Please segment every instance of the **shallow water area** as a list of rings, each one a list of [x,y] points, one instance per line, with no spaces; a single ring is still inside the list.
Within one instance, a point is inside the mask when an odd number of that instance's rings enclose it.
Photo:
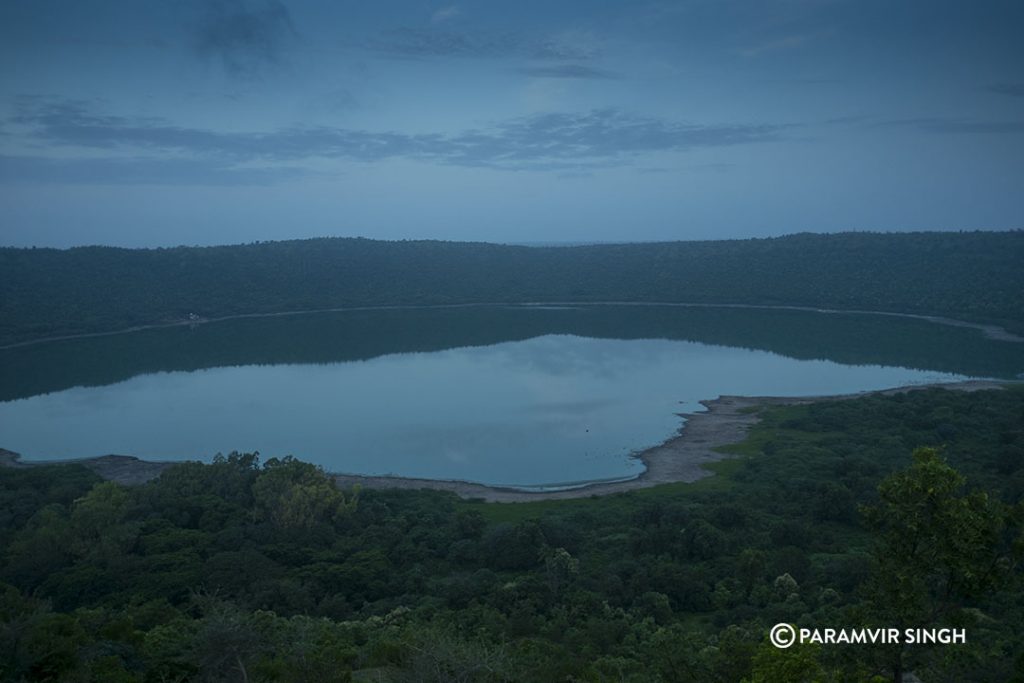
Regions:
[[[906,368],[896,351],[891,365],[878,358],[856,363],[839,358],[789,356],[753,332],[744,345],[699,340],[722,335],[723,322],[741,332],[760,318],[730,310],[708,327],[707,312],[628,311],[585,308],[443,312],[400,321],[401,312],[337,314],[211,324],[208,329],[150,331],[148,337],[96,340],[0,358],[2,373],[14,377],[18,360],[41,366],[64,354],[69,367],[88,361],[91,375],[77,386],[44,388],[39,377],[21,377],[23,396],[5,396],[0,405],[0,446],[21,453],[26,461],[122,454],[157,460],[210,459],[216,452],[259,451],[264,459],[291,454],[335,472],[462,480],[495,485],[555,487],[638,476],[644,465],[632,455],[673,436],[682,423],[678,413],[700,410],[699,401],[721,395],[788,396],[844,394],[906,385],[963,380],[983,374],[951,371],[940,359]],[[391,332],[418,339],[422,350],[396,347]],[[257,346],[241,344],[233,356],[230,342],[253,338],[264,334]],[[788,313],[782,321],[806,323],[808,314]],[[975,330],[951,330],[988,345]],[[633,338],[613,338],[616,322]],[[114,354],[103,343],[130,345]],[[412,324],[421,334],[395,328]]]

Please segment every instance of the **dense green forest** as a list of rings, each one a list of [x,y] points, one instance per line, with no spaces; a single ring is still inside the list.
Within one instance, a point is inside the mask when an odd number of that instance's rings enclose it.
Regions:
[[[57,335],[108,331],[181,320],[192,314],[206,318],[243,314],[342,307],[506,302],[607,301],[725,303],[873,310],[944,316],[1024,330],[1024,232],[799,234],[769,239],[554,247],[534,247],[427,241],[386,242],[361,239],[319,239],[219,247],[136,250],[105,247],[80,247],[67,250],[2,248],[0,254],[0,345]]]
[[[15,681],[606,681],[735,682],[892,680],[905,670],[930,683],[1024,681],[1024,595],[1020,581],[1024,487],[1024,388],[973,393],[936,390],[762,409],[763,418],[729,459],[713,465],[718,475],[694,484],[675,484],[604,498],[503,505],[464,501],[440,492],[338,490],[326,474],[302,462],[234,454],[210,464],[177,464],[148,484],[130,488],[97,480],[87,469],[69,464],[0,470],[0,679]],[[779,651],[766,642],[766,629],[779,621],[814,627],[917,625],[966,627],[968,643],[945,646],[797,646]]]

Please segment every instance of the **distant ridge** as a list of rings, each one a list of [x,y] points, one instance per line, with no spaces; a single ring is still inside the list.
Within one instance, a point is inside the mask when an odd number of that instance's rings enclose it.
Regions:
[[[118,330],[131,327],[234,315],[362,306],[577,301],[672,302],[806,306],[846,310],[866,310],[933,315],[999,325],[1019,334],[1024,330],[1024,231],[974,232],[797,234],[783,237],[746,240],[540,246],[434,241],[379,241],[360,238],[325,238],[228,246],[139,249],[81,247],[64,250],[0,248],[0,345],[53,336]]]
[[[655,243],[662,243],[657,241],[557,241],[530,241],[528,242],[498,242],[494,244],[509,246],[542,247],[570,247],[587,246],[610,245],[636,244]]]

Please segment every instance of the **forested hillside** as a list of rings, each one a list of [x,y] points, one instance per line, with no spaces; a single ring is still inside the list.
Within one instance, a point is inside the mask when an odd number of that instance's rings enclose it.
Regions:
[[[0,344],[58,335],[116,330],[134,326],[179,321],[191,314],[208,318],[240,314],[356,306],[555,301],[653,301],[803,306],[928,314],[1003,325],[1024,332],[1024,232],[1011,232],[797,235],[771,239],[551,247],[533,247],[427,241],[388,242],[337,238],[202,248],[184,247],[143,251],[94,246],[67,250],[0,248]]]

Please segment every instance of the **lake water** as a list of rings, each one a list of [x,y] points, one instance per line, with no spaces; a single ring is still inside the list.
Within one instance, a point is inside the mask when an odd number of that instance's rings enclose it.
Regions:
[[[895,386],[983,377],[1012,377],[1024,369],[1024,345],[988,340],[974,330],[875,316],[651,306],[493,307],[346,312],[240,320],[44,344],[0,352],[0,446],[23,454],[26,460],[62,459],[116,453],[163,460],[210,459],[216,452],[259,451],[264,458],[291,454],[337,472],[398,475],[526,486],[636,477],[643,465],[629,455],[671,437],[682,423],[676,413],[700,410],[699,401],[724,394],[795,396],[859,392]]]

